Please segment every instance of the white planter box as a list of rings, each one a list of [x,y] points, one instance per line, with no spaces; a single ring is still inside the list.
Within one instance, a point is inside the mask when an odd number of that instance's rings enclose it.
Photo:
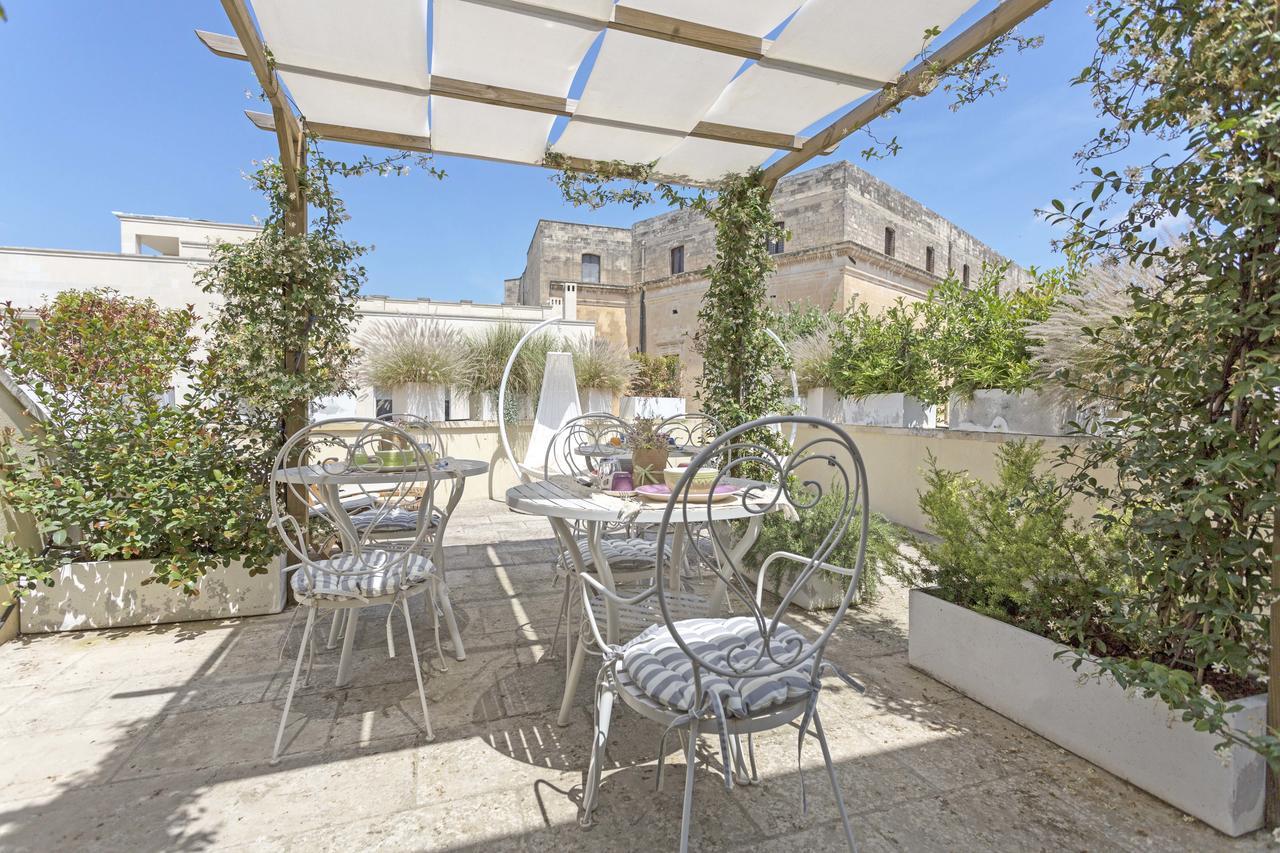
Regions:
[[[449,388],[449,420],[469,420],[471,416],[471,396],[464,388]]]
[[[873,426],[923,428],[934,428],[936,424],[936,407],[925,405],[916,398],[900,393],[887,394],[875,394],[860,398],[845,398],[843,408],[843,422],[847,424]]]
[[[110,628],[280,613],[285,603],[285,589],[279,560],[273,561],[266,573],[251,577],[239,561],[211,572],[199,583],[200,595],[192,597],[157,583],[145,585],[141,582],[152,575],[152,563],[148,559],[70,563],[61,569],[52,588],[41,587],[24,596],[20,605],[20,628],[23,633],[42,633]]]
[[[923,589],[910,591],[909,663],[992,709],[1233,837],[1262,827],[1266,763],[1257,753],[1239,745],[1218,753],[1220,737],[1195,730],[1160,700],[1125,691],[1109,676],[1085,679],[1087,667],[1072,671],[1070,655],[1055,659],[1054,654],[1067,648],[1016,627],[941,600]],[[1243,709],[1229,719],[1235,729],[1261,733],[1265,721],[1266,695],[1240,699]]]
[[[1076,419],[1078,413],[1073,409],[1054,402],[1044,394],[1035,391],[1009,392],[992,389],[976,390],[972,399],[952,395],[949,401],[948,418],[949,427],[953,429],[1038,435],[1062,435],[1067,424]]]
[[[430,385],[422,383],[408,383],[396,386],[392,390],[393,414],[408,414],[417,416],[433,422],[440,422],[445,420],[445,403],[448,387],[443,385]]]
[[[625,419],[643,418],[658,419],[664,419],[686,414],[686,400],[682,397],[636,397],[622,396],[619,415]]]
[[[833,388],[819,387],[808,390],[806,397],[806,412],[808,416],[821,418],[833,422],[840,422],[843,416],[844,400]]]
[[[473,420],[494,421],[498,420],[497,399],[497,392],[473,392],[470,404],[470,412]]]
[[[614,395],[612,391],[594,388],[580,390],[581,404],[582,413],[601,413],[612,414],[614,410]]]

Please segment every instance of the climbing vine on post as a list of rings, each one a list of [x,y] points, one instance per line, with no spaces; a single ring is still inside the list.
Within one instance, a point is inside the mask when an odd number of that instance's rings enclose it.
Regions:
[[[788,355],[767,333],[769,314],[766,296],[766,280],[775,267],[768,245],[784,238],[784,228],[776,221],[759,169],[722,180],[716,198],[699,197],[691,205],[705,214],[715,228],[716,257],[708,271],[709,285],[698,315],[697,349],[704,359],[703,375],[699,381],[699,394],[704,410],[728,428],[784,410],[784,386],[775,378],[787,365]]]
[[[688,191],[655,177],[652,164],[631,164],[609,161],[591,163],[588,170],[572,167],[564,157],[549,151],[543,163],[557,171],[552,179],[568,202],[595,209],[617,202],[634,208],[660,199],[677,208],[691,208],[704,214],[715,228],[716,257],[706,272],[710,283],[700,311],[695,343],[704,360],[703,374],[696,382],[704,411],[716,417],[727,429],[783,410],[785,389],[775,378],[787,366],[788,354],[766,333],[770,316],[766,302],[766,279],[775,267],[767,245],[785,238],[785,229],[776,222],[760,170],[725,177],[714,188],[714,192]],[[774,433],[756,439],[772,443]]]
[[[308,156],[298,174],[298,186],[312,213],[306,232],[292,234],[286,223],[294,200],[281,165],[273,160],[262,161],[248,179],[265,197],[269,207],[259,235],[240,243],[219,243],[212,250],[212,263],[196,275],[202,290],[220,297],[220,308],[208,325],[210,355],[201,380],[207,391],[236,402],[265,452],[273,453],[283,436],[285,416],[292,406],[349,390],[349,374],[354,354],[349,338],[357,315],[356,301],[366,273],[359,260],[369,248],[343,238],[341,228],[349,217],[334,185],[335,179],[370,174],[404,174],[414,158],[428,173],[441,178],[444,174],[413,153],[401,152],[381,160],[338,161],[323,156],[313,138],[308,140]],[[287,353],[294,354],[293,370],[283,370]]]

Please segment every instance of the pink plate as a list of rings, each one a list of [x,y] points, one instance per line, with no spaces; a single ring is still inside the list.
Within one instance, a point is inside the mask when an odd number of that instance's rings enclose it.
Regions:
[[[651,484],[638,487],[636,491],[639,496],[654,501],[666,501],[671,495],[671,490],[666,484]],[[738,487],[726,484],[715,487],[713,501],[724,500],[740,491]],[[690,491],[687,496],[695,501],[705,499],[708,495],[707,491]]]

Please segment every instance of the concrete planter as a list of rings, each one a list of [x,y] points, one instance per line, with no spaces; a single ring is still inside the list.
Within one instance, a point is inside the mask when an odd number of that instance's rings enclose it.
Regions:
[[[619,415],[625,419],[643,418],[664,419],[686,414],[686,399],[681,397],[636,397],[622,396]]]
[[[493,421],[498,420],[497,397],[497,392],[486,391],[472,393],[470,404],[470,412],[472,420]]]
[[[465,389],[454,387],[449,389],[449,413],[448,420],[453,421],[471,419],[471,396]]]
[[[892,427],[930,428],[936,427],[936,406],[927,406],[916,398],[902,393],[875,394],[860,398],[845,398],[843,405],[843,423],[857,425]]]
[[[808,416],[822,418],[836,423],[842,419],[844,412],[844,400],[833,388],[823,387],[810,389],[807,393],[805,411]]]
[[[1219,753],[1217,736],[1195,730],[1157,698],[1146,698],[1123,689],[1109,676],[1086,679],[1087,666],[1073,672],[1069,657],[1053,658],[1067,647],[940,599],[923,590],[910,591],[909,663],[992,709],[1233,837],[1262,827],[1266,762],[1256,753],[1238,745]],[[1233,728],[1259,733],[1265,723],[1266,695],[1239,700],[1243,708],[1229,720]]]
[[[430,385],[423,383],[406,383],[393,387],[392,392],[393,413],[398,414],[409,414],[421,417],[429,421],[438,422],[445,420],[445,402],[448,390],[446,385]]]
[[[958,395],[950,397],[948,411],[949,427],[953,429],[1052,436],[1064,434],[1066,425],[1077,417],[1076,411],[1055,402],[1042,393],[1034,391],[1010,392],[993,389],[976,390],[971,400]]]
[[[614,410],[614,393],[608,389],[587,388],[579,390],[581,401],[580,406],[583,413],[603,413],[612,414]]]
[[[143,585],[143,581],[152,575],[152,562],[146,559],[71,563],[61,569],[52,588],[40,588],[21,599],[20,629],[24,633],[42,633],[110,628],[280,613],[285,603],[285,588],[279,561],[273,562],[267,573],[251,577],[239,561],[210,573],[200,582],[200,595],[191,597],[159,584]]]

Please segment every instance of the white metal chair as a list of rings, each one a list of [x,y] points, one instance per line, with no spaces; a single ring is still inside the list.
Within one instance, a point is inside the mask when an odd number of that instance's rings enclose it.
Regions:
[[[444,562],[443,535],[462,485],[460,480],[451,480],[449,497],[443,502],[434,492],[444,483],[433,477],[428,536],[421,544],[423,556],[430,558],[438,573],[431,595],[425,597],[432,623],[440,666],[444,669],[444,657],[439,628],[439,618],[443,617],[455,647],[455,654],[460,661],[465,655],[450,597]],[[401,550],[412,545],[418,522],[416,507],[410,499],[405,507],[374,513],[359,511],[351,515],[352,526],[386,549]],[[446,439],[434,423],[418,415],[399,413],[380,419],[394,424],[407,433],[423,452],[430,463],[434,464],[448,456]],[[326,648],[334,648],[349,615],[347,611],[335,614]],[[389,654],[395,655],[391,623],[393,611],[388,613],[386,629]],[[374,507],[380,502],[377,496],[370,496]]]
[[[298,564],[289,583],[300,606],[308,612],[271,759],[278,760],[304,654],[314,663],[314,631],[318,613],[329,611],[341,613],[388,603],[404,617],[427,735],[433,736],[407,599],[432,589],[438,578],[436,568],[426,553],[430,537],[434,484],[429,456],[404,428],[384,421],[364,419],[334,419],[316,422],[290,437],[277,455],[271,476],[271,523]],[[313,486],[319,489],[330,509],[329,518],[339,531],[343,552],[334,556],[317,556],[312,550],[307,532],[288,511],[290,495],[303,503]],[[411,512],[417,521],[411,534],[394,548],[378,540],[377,522],[401,512]],[[377,497],[373,507],[360,514],[371,518],[359,528],[345,512],[331,511],[341,503],[340,489],[360,491]],[[354,627],[349,627],[344,646],[344,659],[350,653]]]
[[[856,445],[843,429],[820,419],[794,415],[766,417],[730,430],[697,455],[675,488],[658,529],[659,546],[711,517],[711,499],[690,494],[695,473],[714,462],[716,484],[733,477],[763,481],[740,498],[751,512],[768,512],[782,502],[797,514],[816,510],[822,497],[833,495],[838,507],[827,534],[805,554],[774,552],[764,560],[756,582],[749,582],[715,527],[709,524],[710,548],[690,539],[684,551],[723,581],[748,615],[720,618],[688,617],[682,591],[668,589],[665,547],[660,547],[654,567],[653,585],[635,595],[620,596],[586,573],[578,575],[585,596],[612,603],[624,622],[632,614],[635,628],[651,622],[625,644],[606,643],[597,609],[586,609],[588,626],[605,657],[597,684],[595,732],[583,799],[583,824],[589,824],[595,809],[615,697],[639,714],[665,727],[662,739],[673,729],[687,735],[685,784],[680,849],[688,850],[698,735],[710,729],[719,736],[726,789],[736,782],[756,783],[753,734],[798,723],[801,750],[810,732],[820,745],[849,847],[856,847],[818,710],[823,674],[836,674],[858,690],[863,689],[824,659],[825,648],[853,598],[864,563],[869,514],[866,472]],[[829,571],[848,577],[848,589],[818,636],[805,636],[786,623],[787,607],[816,571]],[[785,456],[759,440],[759,431],[788,426],[813,426],[815,434]],[[798,567],[776,608],[764,604],[764,578],[771,564],[788,560]],[[847,536],[857,535],[857,559],[852,569],[832,565],[827,559]],[[660,745],[658,785],[664,780]],[[740,741],[745,734],[749,764]]]

